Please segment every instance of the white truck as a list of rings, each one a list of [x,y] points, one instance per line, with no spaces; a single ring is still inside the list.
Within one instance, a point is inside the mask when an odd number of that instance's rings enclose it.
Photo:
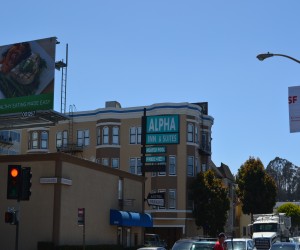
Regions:
[[[289,240],[291,224],[291,218],[284,213],[276,213],[272,214],[253,214],[253,222],[250,226],[250,231],[252,234],[252,238],[257,249],[269,249],[274,242],[279,241],[287,241]]]

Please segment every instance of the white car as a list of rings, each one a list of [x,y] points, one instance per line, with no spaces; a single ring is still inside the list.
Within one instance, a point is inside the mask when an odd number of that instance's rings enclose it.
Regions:
[[[226,239],[225,241],[225,245],[224,249],[229,250],[253,250],[255,249],[254,242],[252,239],[248,238],[233,238],[231,239]]]

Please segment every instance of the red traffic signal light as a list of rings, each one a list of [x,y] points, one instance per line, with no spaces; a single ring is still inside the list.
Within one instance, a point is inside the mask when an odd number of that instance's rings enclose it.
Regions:
[[[21,188],[21,166],[19,165],[9,165],[8,168],[7,188],[7,199],[19,199],[20,192]]]

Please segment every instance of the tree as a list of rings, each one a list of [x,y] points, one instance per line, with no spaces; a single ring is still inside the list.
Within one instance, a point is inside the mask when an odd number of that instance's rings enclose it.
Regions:
[[[224,227],[226,223],[227,217],[227,211],[229,210],[230,206],[227,189],[228,188],[223,187],[221,180],[217,178],[212,170],[205,171],[205,173],[201,172],[197,175],[196,179],[191,183],[191,187],[192,195],[194,203],[194,210],[193,212],[197,226],[203,228],[204,234],[214,237],[220,232],[224,231]]]
[[[242,210],[244,214],[251,214],[251,217],[253,214],[268,213],[272,213],[276,202],[277,188],[274,180],[271,176],[267,174],[261,161],[259,158],[249,157],[249,159],[238,169],[238,173],[236,177],[237,186],[237,195],[240,200],[242,204]]]
[[[299,206],[294,204],[290,202],[288,202],[278,207],[277,210],[278,213],[286,213],[286,215],[291,217],[292,227],[294,228],[300,226],[300,208]]]

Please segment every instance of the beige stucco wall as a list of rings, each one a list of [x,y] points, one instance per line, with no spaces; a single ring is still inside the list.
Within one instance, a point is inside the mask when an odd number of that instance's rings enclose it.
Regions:
[[[127,211],[142,212],[142,197],[143,177],[132,175],[126,172],[102,166],[98,164],[60,153],[53,154],[45,154],[10,156],[0,156],[0,167],[3,169],[0,172],[0,212],[3,216],[8,207],[20,207],[19,245],[22,245],[22,250],[36,249],[38,241],[54,242],[58,245],[79,245],[83,243],[83,227],[77,225],[78,213],[78,208],[85,208],[86,223],[85,228],[85,240],[86,244],[117,244],[117,226],[110,225],[110,209],[115,209],[119,210],[118,195],[118,184],[120,176],[123,180],[124,190],[124,199],[129,198],[133,200],[132,206],[127,207]],[[14,200],[6,200],[7,164],[19,164],[23,167],[31,167],[32,175],[32,194],[29,201],[22,201],[18,203]],[[15,233],[16,226],[4,223],[4,219],[0,221],[0,235],[1,249],[14,249]],[[59,184],[48,184],[40,183],[40,178],[53,177],[64,178],[71,181],[71,185]],[[131,242],[133,242],[134,233],[138,233],[139,244],[141,244],[142,236],[142,229],[134,226],[131,230]],[[24,159],[13,162],[14,158]],[[49,156],[51,160],[44,160]],[[23,160],[27,158],[31,160]]]

